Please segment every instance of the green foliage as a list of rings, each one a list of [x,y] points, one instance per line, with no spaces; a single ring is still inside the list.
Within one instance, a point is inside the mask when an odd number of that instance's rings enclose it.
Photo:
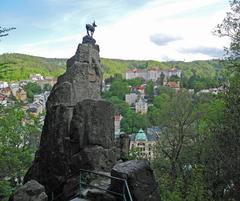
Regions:
[[[13,188],[11,186],[10,182],[5,180],[0,180],[0,200],[3,201],[8,201],[8,198],[9,196],[12,192]]]
[[[27,85],[24,86],[24,89],[27,93],[27,97],[29,100],[29,102],[33,102],[33,99],[34,95],[39,94],[43,91],[42,90],[41,87],[37,84],[33,82],[28,82]]]
[[[177,82],[181,80],[181,78],[180,78],[176,75],[172,75],[174,76],[171,76],[169,80],[172,81]]]
[[[131,110],[124,114],[122,114],[123,118],[121,122],[121,127],[124,132],[129,134],[139,132],[137,131],[141,128],[144,129],[148,127],[149,126],[149,122],[146,115],[138,113],[135,113],[135,112]]]
[[[145,81],[141,78],[137,78],[133,79],[127,80],[127,82],[130,86],[134,87],[142,85]]]
[[[148,68],[155,67],[162,69],[168,69],[172,67],[172,66],[176,66],[180,69],[181,69],[186,79],[188,79],[193,75],[193,71],[194,71],[196,76],[198,76],[202,78],[213,78],[217,76],[217,72],[219,72],[222,68],[224,64],[222,63],[218,60],[198,61],[186,62],[179,61],[169,62],[161,62],[149,60],[147,61],[128,60],[124,60],[110,59],[102,58],[101,61],[103,65],[104,71],[104,78],[106,78],[112,76],[117,73],[121,74],[123,75],[127,69],[131,69],[135,68],[144,69]]]
[[[119,79],[115,80],[112,83],[109,91],[102,96],[106,97],[117,96],[119,99],[124,100],[125,98],[125,94],[129,93],[129,87],[128,83],[125,80]]]
[[[49,84],[44,84],[43,89],[43,91],[51,91],[52,90],[52,86]]]
[[[37,119],[28,116],[20,109],[19,105],[15,105],[17,106],[0,107],[0,167],[1,171],[0,176],[0,183],[2,184],[0,189],[0,193],[2,197],[1,200],[9,196],[10,190],[14,188],[18,185],[22,183],[22,179],[30,165],[33,159],[34,152],[36,151],[36,141],[38,141],[39,135],[39,128],[37,123]]]
[[[130,149],[128,155],[127,160],[133,160],[140,159],[140,154],[141,152],[139,147],[134,147]]]
[[[11,73],[14,69],[10,68],[10,64],[12,63],[0,63],[0,79],[3,80],[5,76],[6,76]]]
[[[145,89],[145,93],[148,99],[148,101],[150,104],[153,100],[154,94],[154,85],[152,81],[149,81],[145,84],[147,84]]]
[[[0,55],[0,64],[4,64],[5,65],[0,65],[0,72],[4,70],[3,69],[7,64],[7,69],[9,70],[4,73],[0,74],[2,77],[1,79],[6,80],[4,81],[21,80],[28,79],[30,74],[36,73],[40,73],[44,76],[51,76],[55,77],[58,76],[64,72],[65,65],[66,61],[65,59],[49,59],[45,58],[26,55],[21,54],[17,54],[13,53],[15,54],[6,54]]]
[[[218,73],[220,69],[222,69],[223,64],[217,60],[202,61],[184,62],[179,61],[173,62],[161,62],[149,60],[150,61],[132,60],[126,60],[110,59],[102,58],[101,62],[103,66],[104,78],[112,77],[116,74],[124,75],[127,69],[140,68],[140,69],[147,68],[156,67],[162,69],[168,69],[174,66],[178,66],[182,71],[187,80],[192,76],[194,70],[196,75],[204,78],[208,77],[212,78],[216,76],[216,70]],[[7,81],[14,80],[19,80],[28,79],[29,75],[35,73],[39,73],[45,76],[51,76],[55,77],[58,76],[64,72],[66,63],[66,59],[51,59],[20,54],[14,54],[6,54],[0,55],[0,63],[10,63],[9,69],[14,69],[10,74],[10,72],[4,75],[3,79]]]
[[[213,88],[215,87],[219,87],[221,83],[220,84],[216,77],[202,77],[194,75],[193,75],[189,78],[188,82],[184,87],[191,89],[194,89],[196,93],[197,92],[203,89]]]
[[[216,146],[215,161],[219,161],[217,164],[218,169],[221,174],[216,175],[221,185],[218,189],[214,189],[214,192],[219,194],[222,196],[220,198],[224,200],[240,200],[239,190],[240,188],[239,176],[240,174],[239,168],[240,160],[239,156],[240,152],[240,123],[240,91],[239,87],[240,83],[240,63],[239,59],[240,53],[240,11],[240,0],[230,0],[230,11],[226,15],[222,23],[217,26],[216,31],[217,34],[222,37],[225,36],[229,37],[231,41],[230,47],[226,49],[227,58],[226,58],[228,62],[225,70],[229,76],[228,79],[228,83],[226,87],[226,93],[224,97],[225,105],[223,112],[224,114],[221,119],[218,123],[212,126],[213,133],[215,134],[214,139],[216,142]]]

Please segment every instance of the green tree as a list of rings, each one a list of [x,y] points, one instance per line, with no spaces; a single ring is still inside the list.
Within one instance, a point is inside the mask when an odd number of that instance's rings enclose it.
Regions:
[[[142,85],[144,83],[144,79],[140,78],[134,78],[136,79],[131,79],[127,80],[127,82],[130,86],[134,87]]]
[[[153,100],[154,94],[154,86],[153,81],[148,81],[145,89],[145,93],[148,98],[148,102],[150,102],[150,104]]]
[[[24,90],[27,92],[27,96],[30,102],[34,101],[33,100],[34,95],[39,94],[43,91],[42,90],[40,86],[36,83],[32,82],[28,82],[26,86],[24,86]]]
[[[230,47],[226,51],[228,63],[227,68],[230,73],[229,83],[226,88],[225,103],[226,106],[224,110],[224,114],[222,122],[221,127],[216,128],[216,139],[219,151],[216,154],[216,158],[221,160],[220,168],[221,172],[220,178],[223,182],[222,193],[224,200],[231,199],[240,200],[239,190],[240,188],[240,171],[239,167],[240,161],[239,155],[240,155],[240,111],[240,91],[239,87],[240,83],[240,63],[239,59],[240,55],[240,0],[230,0],[230,6],[231,10],[227,14],[222,23],[217,26],[216,32],[222,37],[226,36],[230,38],[231,42]]]
[[[0,200],[5,200],[9,196],[10,190],[14,189],[18,185],[22,184],[22,179],[31,163],[33,159],[36,148],[35,144],[39,137],[40,130],[37,123],[37,119],[28,116],[20,109],[19,105],[15,105],[17,106],[0,107],[0,167],[1,171],[0,176],[0,185],[1,183],[0,192]],[[31,142],[35,142],[34,144]]]
[[[43,91],[51,91],[52,87],[50,84],[44,84],[43,89]]]
[[[129,93],[129,86],[127,82],[125,80],[119,79],[120,80],[115,80],[113,81],[109,91],[111,94],[111,96],[117,96],[119,99],[124,100],[125,96],[125,94]]]

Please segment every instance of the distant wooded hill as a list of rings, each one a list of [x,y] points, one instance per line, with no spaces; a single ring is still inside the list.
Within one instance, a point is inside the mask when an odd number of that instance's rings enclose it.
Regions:
[[[0,79],[5,80],[17,80],[28,79],[29,75],[33,73],[39,73],[45,76],[52,76],[57,77],[65,71],[66,65],[66,59],[37,57],[23,54],[11,53],[13,54],[6,54],[0,55]],[[102,58],[101,61],[104,71],[104,78],[109,77],[115,74],[120,74],[124,75],[126,69],[140,68],[142,69],[147,68],[158,67],[162,69],[168,69],[174,66],[178,66],[183,72],[184,76],[189,78],[193,73],[202,77],[214,77],[219,70],[221,69],[223,64],[218,60],[195,61],[189,62],[176,61],[172,62],[161,62],[149,60],[128,60],[112,59]]]

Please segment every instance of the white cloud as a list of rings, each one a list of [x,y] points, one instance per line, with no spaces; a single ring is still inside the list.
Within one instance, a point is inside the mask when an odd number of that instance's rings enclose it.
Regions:
[[[185,0],[180,2],[164,3],[157,1],[150,3],[142,10],[137,11],[125,18],[108,27],[99,28],[97,38],[100,42],[103,50],[101,54],[105,57],[116,58],[139,59],[154,59],[159,60],[168,57],[173,58],[176,60],[184,60],[207,59],[213,58],[209,55],[184,53],[179,51],[180,48],[190,48],[202,45],[219,48],[223,48],[224,45],[227,45],[227,40],[213,36],[212,32],[214,28],[221,20],[225,14],[225,10],[215,14],[214,12],[209,16],[204,16],[200,18],[187,18],[185,12],[198,9],[199,6],[210,6],[215,3],[220,2],[220,0],[203,0],[201,1]],[[176,41],[163,47],[157,46],[151,43],[150,36],[156,33],[164,33],[167,35],[176,35],[182,38],[182,40]],[[173,17],[177,14],[181,15],[184,17],[175,18]]]
[[[73,10],[63,13],[60,18],[49,22],[49,24],[42,24],[37,26],[45,26],[52,30],[56,33],[54,34],[49,33],[49,38],[56,38],[41,41],[34,43],[22,45],[14,48],[19,52],[49,57],[69,57],[73,55],[78,43],[82,42],[82,37],[86,34],[85,30],[85,23],[94,16],[99,16],[96,20],[98,25],[94,37],[100,46],[101,51],[100,53],[102,57],[128,59],[147,59],[164,60],[168,59],[181,60],[212,59],[211,51],[208,55],[203,53],[182,51],[184,49],[190,50],[201,46],[214,48],[212,50],[221,49],[229,43],[228,39],[220,38],[212,35],[212,31],[217,24],[221,22],[228,8],[227,5],[224,9],[216,10],[215,5],[223,4],[223,0],[183,0],[179,1],[175,0],[158,0],[150,1],[145,6],[119,17],[118,15],[111,16],[118,8],[121,9],[125,6],[120,6],[121,1],[116,1],[113,5],[109,4],[109,0],[100,1],[93,6],[87,1],[70,0],[70,5],[84,3],[84,10],[80,6]],[[165,43],[165,47],[154,44],[151,40],[151,36],[157,36],[160,32],[162,36],[170,36],[173,38],[164,38],[169,40],[172,39],[180,39],[170,43]],[[54,3],[58,3],[65,4],[69,3],[67,0],[45,0]],[[211,13],[204,14],[204,8],[212,8]],[[189,17],[189,13],[198,13],[198,15]],[[95,13],[92,9],[98,9]],[[228,4],[227,0],[224,4]]]

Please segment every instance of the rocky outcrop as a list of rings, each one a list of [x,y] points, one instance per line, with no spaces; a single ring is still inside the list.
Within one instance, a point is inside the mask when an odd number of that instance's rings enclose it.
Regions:
[[[65,73],[59,77],[57,83],[53,88],[47,102],[47,111],[42,132],[39,150],[37,152],[32,166],[29,170],[24,178],[25,182],[34,179],[44,185],[47,193],[54,191],[58,194],[63,188],[67,189],[65,182],[67,177],[81,169],[110,171],[116,161],[116,153],[114,143],[114,129],[113,110],[112,105],[108,102],[104,101],[100,98],[102,78],[102,72],[99,55],[99,46],[90,44],[79,44],[75,55],[67,61],[67,69]]]
[[[151,169],[148,161],[144,160],[131,160],[133,161],[128,161],[123,163],[117,164],[112,168],[111,174],[112,176],[120,178],[125,179],[127,180],[128,184],[132,197],[134,201],[160,201],[160,195],[157,182],[155,180],[152,169]],[[123,183],[117,180],[112,180],[111,184],[111,188],[120,193],[123,191]]]
[[[83,44],[79,44],[76,52],[74,56],[70,58],[67,62],[67,70],[63,75],[59,76],[58,80],[56,84],[53,88],[47,102],[47,109],[49,109],[53,106],[62,104],[66,106],[74,106],[79,102],[85,99],[100,99],[101,95],[102,73],[102,68],[100,64],[99,49],[99,45]]]
[[[25,186],[33,179],[44,185],[50,200],[64,201],[72,199],[76,200],[107,201],[114,201],[119,200],[119,196],[117,197],[102,189],[110,189],[116,192],[122,192],[123,188],[122,183],[112,180],[108,177],[111,170],[112,176],[123,178],[127,180],[134,201],[143,201],[148,200],[155,201],[160,200],[157,184],[154,179],[152,170],[146,161],[130,161],[122,163],[116,165],[117,157],[121,160],[126,160],[129,146],[129,138],[122,136],[118,145],[118,155],[114,140],[114,117],[112,105],[108,102],[101,100],[102,69],[99,56],[99,48],[94,41],[88,41],[88,35],[83,40],[83,44],[79,44],[75,55],[67,61],[67,68],[65,73],[59,77],[57,83],[53,88],[47,102],[47,111],[41,136],[40,147],[36,153],[34,161],[24,178]],[[95,172],[83,171],[79,174],[79,169],[93,170]],[[84,199],[76,198],[76,195],[81,195]],[[97,172],[104,173],[104,175],[96,174]],[[40,195],[42,196],[42,191],[39,191]],[[37,200],[43,197],[36,197]]]
[[[48,199],[47,195],[46,195],[44,186],[43,186],[36,181],[34,180],[32,180],[26,183],[14,192],[14,194],[10,197],[9,201],[47,201]]]

